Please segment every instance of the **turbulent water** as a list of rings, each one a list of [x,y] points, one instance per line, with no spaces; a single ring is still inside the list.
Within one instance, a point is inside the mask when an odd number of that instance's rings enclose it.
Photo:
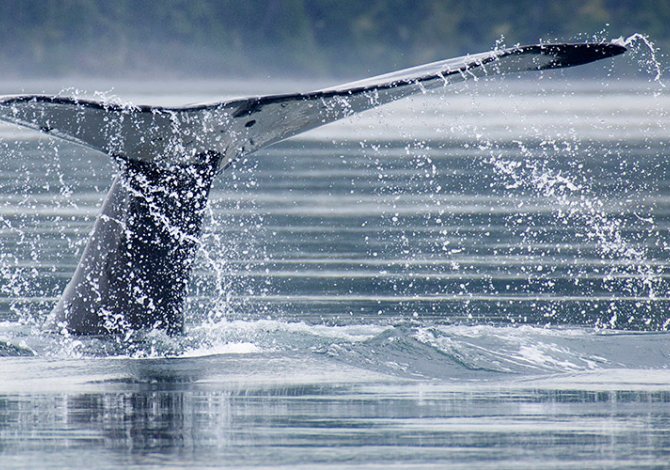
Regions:
[[[661,466],[670,461],[670,372],[668,255],[670,227],[667,94],[656,82],[624,80],[613,67],[607,80],[591,81],[553,75],[523,82],[484,81],[403,102],[292,139],[240,161],[216,179],[190,295],[186,335],[174,339],[157,332],[126,338],[84,338],[44,332],[39,327],[71,275],[115,169],[108,157],[8,126],[0,128],[0,452],[2,467],[90,467],[92,461],[115,467],[247,466],[260,467],[433,467],[448,463],[463,468]],[[127,84],[126,96],[137,102],[177,104],[220,97],[223,91],[209,84],[196,96],[175,93],[176,87],[152,91]]]

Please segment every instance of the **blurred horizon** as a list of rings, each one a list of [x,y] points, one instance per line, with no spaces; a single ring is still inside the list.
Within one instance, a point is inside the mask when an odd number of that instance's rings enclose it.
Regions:
[[[65,77],[116,78],[141,78],[154,77],[177,78],[354,77],[370,75],[450,57],[490,50],[498,43],[506,45],[546,42],[578,42],[626,37],[634,33],[646,34],[662,50],[670,41],[670,1],[591,0],[486,2],[482,0],[426,0],[419,2],[404,0],[341,1],[333,0],[202,0],[198,1],[174,0],[155,1],[147,0],[0,0],[0,36],[3,46],[0,52],[1,79]]]

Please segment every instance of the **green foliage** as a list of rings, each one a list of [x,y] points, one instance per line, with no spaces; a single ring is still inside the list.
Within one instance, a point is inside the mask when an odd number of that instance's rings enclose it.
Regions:
[[[490,49],[502,36],[506,44],[533,43],[542,40],[584,40],[601,31],[616,37],[639,32],[647,34],[660,46],[670,43],[670,0],[528,0],[506,1],[477,0],[59,0],[0,0],[0,64],[6,77],[62,74],[107,75],[112,74],[151,75],[157,72],[178,75],[238,75],[297,74],[353,76],[406,66],[456,55]]]

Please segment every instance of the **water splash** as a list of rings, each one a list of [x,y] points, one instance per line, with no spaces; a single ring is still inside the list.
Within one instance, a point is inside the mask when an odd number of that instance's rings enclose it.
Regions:
[[[648,36],[640,33],[636,33],[624,39],[620,38],[612,42],[628,48],[631,48],[642,70],[646,70],[653,75],[653,81],[657,83],[664,89],[665,85],[662,79],[663,72],[661,63],[657,56],[659,50]],[[647,57],[643,54],[643,50],[649,51]]]
[[[592,270],[579,270],[572,272],[575,288],[587,293],[592,291],[595,299],[597,287],[589,279],[596,275],[601,281],[600,287],[611,295],[611,299],[601,298],[591,304],[591,308],[604,313],[594,322],[597,328],[624,328],[632,326],[653,329],[667,329],[670,325],[670,319],[662,307],[670,295],[670,287],[666,280],[666,268],[655,247],[666,245],[650,205],[644,201],[640,190],[649,191],[653,190],[644,180],[654,181],[653,174],[636,174],[635,163],[619,162],[623,201],[614,204],[601,198],[592,186],[589,174],[585,169],[583,155],[604,159],[598,152],[609,152],[580,137],[579,130],[569,129],[570,138],[545,139],[538,143],[533,140],[515,142],[518,151],[510,153],[506,147],[478,132],[481,151],[489,154],[484,162],[492,167],[497,180],[494,187],[502,184],[501,196],[534,197],[551,206],[555,227],[570,227],[574,239],[572,243],[575,247],[584,242],[593,246],[602,266]],[[647,36],[638,33],[613,42],[631,48],[632,57],[642,69],[653,75],[653,82],[664,88],[661,64],[657,57],[658,50]],[[537,215],[527,214],[521,202],[518,213],[508,217],[508,224],[522,240],[521,249],[525,246],[529,254],[534,253],[535,247],[543,245],[550,236]],[[529,271],[528,284],[549,292],[557,288],[556,281],[551,277],[557,268],[552,265],[552,252],[560,253],[560,245],[556,244],[552,249],[539,253],[540,260],[545,259],[549,266],[538,265]],[[566,314],[550,306],[545,309],[545,316],[551,320]],[[645,137],[646,148],[664,144]],[[635,185],[623,180],[626,174],[635,174]],[[561,162],[582,162],[567,166]],[[584,309],[580,312],[586,317],[589,313]]]
[[[605,322],[597,321],[596,326],[614,328],[621,327],[633,322],[642,323],[653,328],[666,327],[669,319],[654,317],[654,302],[668,295],[670,288],[665,280],[663,267],[649,255],[646,240],[639,238],[632,240],[625,234],[640,223],[640,218],[633,208],[623,206],[619,208],[611,207],[596,195],[583,175],[574,176],[552,169],[550,161],[560,158],[569,159],[574,158],[573,145],[552,141],[541,144],[539,149],[532,151],[522,142],[518,142],[518,157],[513,159],[505,158],[502,153],[496,152],[494,144],[488,142],[483,146],[490,151],[489,163],[507,191],[540,197],[552,207],[556,225],[570,227],[576,243],[582,240],[594,246],[597,254],[602,261],[602,280],[604,288],[613,296],[606,310],[610,317]],[[530,247],[546,236],[541,229],[525,229],[520,233],[525,245]],[[655,240],[657,229],[652,214],[643,218],[647,228],[643,232],[647,240]],[[620,303],[628,298],[634,299],[636,308],[621,319]],[[520,206],[519,213],[510,218],[510,223],[514,226],[519,218],[524,226],[533,226],[532,222],[523,216],[523,210]],[[575,272],[574,277],[575,288],[579,288],[581,278],[590,276],[586,273]],[[544,276],[539,264],[536,269]],[[548,281],[546,286],[551,287],[553,281]]]
[[[369,256],[380,260],[381,266],[376,282],[400,297],[410,299],[426,294],[445,297],[452,295],[462,301],[468,314],[473,311],[466,303],[478,293],[470,286],[481,281],[493,285],[494,277],[476,271],[466,256],[477,255],[493,227],[484,227],[476,234],[467,231],[476,217],[453,215],[450,211],[459,209],[458,203],[449,205],[449,196],[463,189],[473,190],[474,184],[448,188],[440,172],[450,164],[440,159],[452,147],[404,132],[401,137],[411,143],[397,148],[383,142],[363,142],[361,146],[368,156],[367,167],[374,171],[379,184],[374,191],[388,203],[381,207],[381,213],[359,222],[368,226],[381,219],[380,243],[369,242]],[[503,182],[505,191],[531,193],[553,204],[556,209],[555,224],[577,224],[583,237],[598,245],[599,253],[610,269],[606,278],[607,292],[617,294],[620,290],[643,302],[663,296],[662,272],[653,270],[655,258],[626,234],[631,222],[623,217],[613,216],[603,207],[605,203],[579,171],[565,171],[554,166],[556,157],[545,156],[540,160],[529,142],[520,141],[514,151],[523,158],[521,162],[494,152],[496,142],[479,138],[484,148],[478,149],[468,144],[461,147],[464,153],[485,152],[488,167],[493,167],[498,183]],[[254,203],[253,197],[239,197],[239,192],[256,191],[253,165],[247,173],[228,174],[224,184],[233,186],[234,192],[221,188],[219,199],[210,206],[208,229],[199,248],[200,269],[194,280],[189,308],[192,320],[189,331],[190,340],[198,336],[198,328],[209,328],[220,338],[228,338],[222,343],[210,342],[213,351],[230,339],[230,319],[281,314],[271,305],[265,313],[253,306],[247,308],[241,298],[262,299],[269,289],[261,283],[251,280],[250,271],[262,269],[271,261],[256,242],[255,235],[269,228],[262,215],[238,215],[244,205]],[[156,333],[136,342],[131,355],[183,354],[186,346]],[[37,271],[32,279],[26,270],[3,273],[9,281],[9,295],[18,300],[20,292],[35,292],[38,280],[45,275]],[[429,278],[460,277],[455,288],[445,283],[432,291],[432,285],[421,288],[425,272]],[[57,182],[62,199],[77,209],[72,193],[78,189],[62,178]],[[611,327],[626,326],[617,305],[602,323]],[[448,124],[440,123],[440,129],[451,128],[447,135],[462,138],[463,128],[453,123],[458,117],[449,116]],[[83,347],[77,338],[65,337],[63,349],[75,356]],[[634,215],[649,226],[647,233],[651,235],[658,227],[654,216],[641,211]],[[528,276],[532,288],[536,279],[544,290],[551,292],[550,280],[535,272]],[[427,233],[435,238],[435,243],[421,247],[415,241]],[[70,233],[63,235],[72,248],[80,248],[80,239]],[[10,223],[13,229],[22,231],[21,237],[30,236],[30,227]],[[521,244],[539,241],[530,231],[521,237]],[[36,261],[41,262],[40,239],[35,243],[26,246],[37,251]],[[492,298],[505,292],[495,286],[486,291]],[[259,334],[250,341],[256,346],[265,340],[260,326]],[[411,308],[410,313],[421,319],[427,310]],[[512,227],[514,218],[524,217],[523,208],[507,219]],[[401,153],[405,161],[396,165],[393,160]],[[410,206],[411,198],[424,200],[421,204]],[[69,170],[58,167],[53,172],[62,175]],[[57,289],[50,288],[50,298],[58,295]],[[555,145],[571,145],[575,143],[565,140]],[[20,264],[19,256],[7,254],[15,257],[13,265]],[[446,260],[454,262],[446,266],[438,263]],[[655,69],[660,83],[660,65]],[[575,155],[567,151],[563,154],[569,158]],[[553,311],[554,317],[565,314]],[[618,268],[618,260],[626,266]],[[58,219],[53,225],[64,223]],[[544,265],[545,273],[551,268]]]

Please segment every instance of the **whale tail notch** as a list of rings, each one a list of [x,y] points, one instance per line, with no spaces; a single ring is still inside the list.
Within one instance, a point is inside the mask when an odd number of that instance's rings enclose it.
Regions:
[[[50,316],[50,327],[81,334],[127,333],[139,329],[159,328],[175,334],[183,329],[183,308],[187,285],[199,238],[203,213],[215,173],[239,157],[311,129],[396,100],[471,79],[575,66],[618,55],[627,49],[616,43],[586,43],[520,46],[436,62],[313,92],[251,97],[207,104],[178,107],[139,106],[56,96],[30,95],[0,97],[0,120],[37,130],[113,156],[120,163],[120,169],[104,202],[76,271]]]

